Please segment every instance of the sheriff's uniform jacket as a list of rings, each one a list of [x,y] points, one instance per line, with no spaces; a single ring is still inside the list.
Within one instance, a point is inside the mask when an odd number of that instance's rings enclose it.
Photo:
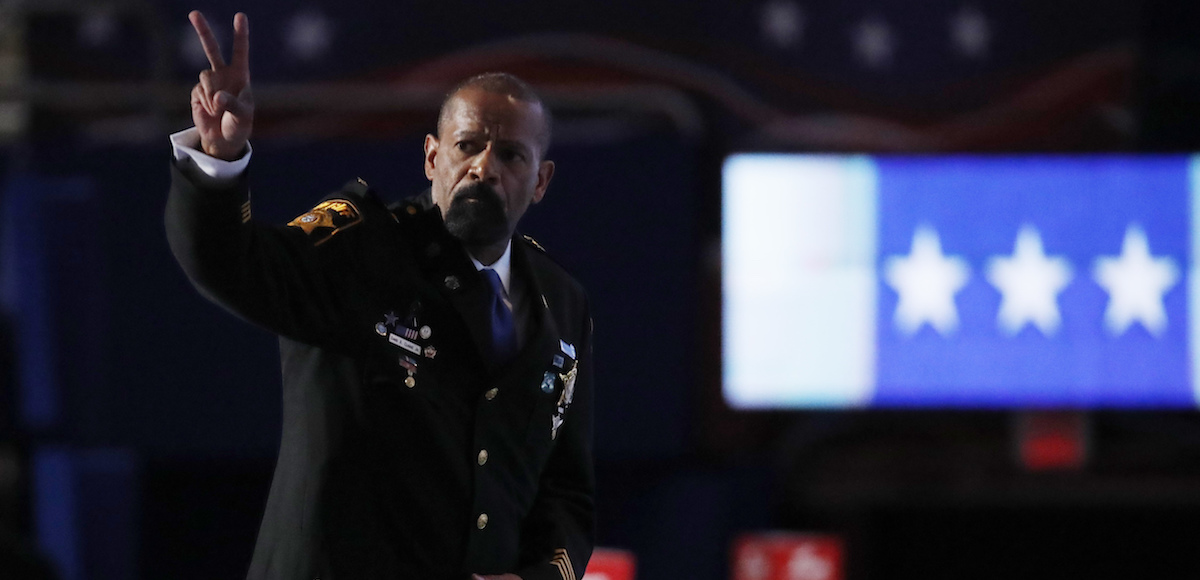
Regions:
[[[427,194],[388,209],[363,182],[352,182],[286,227],[268,227],[251,222],[245,176],[227,188],[202,187],[189,161],[175,163],[166,214],[167,236],[176,258],[202,294],[245,319],[280,334],[283,379],[283,428],[280,453],[248,578],[252,580],[464,579],[470,574],[516,573],[526,580],[579,580],[593,548],[592,386],[591,325],[584,290],[532,241],[518,236],[512,241],[512,278],[524,287],[524,346],[513,361],[498,367],[489,363],[488,286],[458,241],[449,235]]]

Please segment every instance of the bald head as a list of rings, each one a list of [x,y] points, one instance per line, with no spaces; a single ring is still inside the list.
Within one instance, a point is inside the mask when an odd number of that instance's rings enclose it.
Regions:
[[[538,134],[538,144],[543,156],[550,146],[552,130],[552,117],[550,111],[544,105],[540,97],[526,82],[511,74],[500,72],[488,72],[471,77],[461,82],[448,92],[441,105],[437,125],[438,136],[442,135],[450,116],[455,97],[464,91],[472,89],[503,96],[536,106],[540,112],[542,126]]]

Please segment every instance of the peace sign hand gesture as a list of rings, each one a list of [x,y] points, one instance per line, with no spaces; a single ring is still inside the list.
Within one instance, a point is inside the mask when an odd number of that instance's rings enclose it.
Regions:
[[[199,132],[202,150],[210,156],[229,161],[235,160],[243,155],[251,132],[254,109],[248,63],[248,19],[243,12],[234,16],[234,38],[232,59],[228,66],[222,57],[219,45],[204,16],[198,11],[191,11],[189,19],[195,29],[212,68],[200,72],[199,82],[191,91],[191,106],[193,121]]]

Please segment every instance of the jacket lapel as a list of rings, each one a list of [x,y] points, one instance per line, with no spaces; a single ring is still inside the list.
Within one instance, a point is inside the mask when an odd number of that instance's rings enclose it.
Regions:
[[[491,355],[491,340],[490,317],[487,307],[490,302],[488,294],[490,290],[482,280],[479,274],[469,260],[466,264],[467,268],[447,275],[455,278],[447,282],[444,278],[440,287],[468,329],[477,352],[488,368],[492,370]]]
[[[546,364],[557,351],[560,338],[556,324],[544,299],[543,284],[538,271],[533,267],[530,254],[533,250],[521,240],[519,235],[512,240],[512,271],[514,276],[521,276],[526,286],[524,298],[526,302],[527,334],[525,345],[506,371],[508,375],[520,375],[532,372],[541,372]]]
[[[451,305],[467,328],[480,360],[490,368],[491,338],[488,288],[459,241],[446,231],[439,209],[432,202],[429,190],[408,202],[414,207],[412,224],[418,229],[417,244],[414,248],[426,282],[433,286]],[[396,211],[407,211],[406,207],[398,207]]]

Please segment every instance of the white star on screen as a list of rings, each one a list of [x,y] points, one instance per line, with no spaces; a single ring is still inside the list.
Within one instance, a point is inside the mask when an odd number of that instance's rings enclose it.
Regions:
[[[1039,230],[1026,224],[1019,230],[1011,257],[995,257],[990,260],[987,273],[987,280],[1001,292],[1002,298],[997,320],[999,328],[1008,335],[1016,335],[1027,323],[1035,326],[1046,336],[1054,335],[1060,324],[1061,320],[1056,298],[1072,279],[1072,268],[1065,258],[1045,256]]]
[[[884,278],[899,296],[894,319],[897,330],[906,335],[912,336],[926,323],[945,337],[957,329],[958,318],[953,296],[966,284],[971,270],[964,259],[943,254],[937,232],[928,226],[920,226],[914,232],[910,254],[906,257],[893,256],[888,259],[885,265]]]
[[[801,35],[803,27],[803,14],[800,8],[795,2],[787,0],[772,0],[763,6],[761,14],[761,26],[764,34],[776,47],[785,48],[796,44]]]
[[[1120,256],[1096,258],[1092,274],[1097,283],[1109,293],[1109,299],[1105,314],[1105,326],[1112,336],[1121,336],[1136,320],[1153,336],[1160,336],[1167,326],[1167,319],[1162,300],[1163,295],[1179,281],[1179,269],[1169,257],[1154,258],[1150,253],[1148,241],[1145,233],[1139,226],[1131,225],[1126,229]]]
[[[878,17],[871,17],[861,22],[856,28],[853,34],[854,45],[859,57],[871,68],[878,68],[891,63],[895,47],[894,35],[886,21]]]
[[[987,52],[991,37],[991,32],[987,19],[979,10],[971,6],[965,6],[950,19],[950,33],[953,44],[958,51],[966,57],[977,58],[984,56]]]

